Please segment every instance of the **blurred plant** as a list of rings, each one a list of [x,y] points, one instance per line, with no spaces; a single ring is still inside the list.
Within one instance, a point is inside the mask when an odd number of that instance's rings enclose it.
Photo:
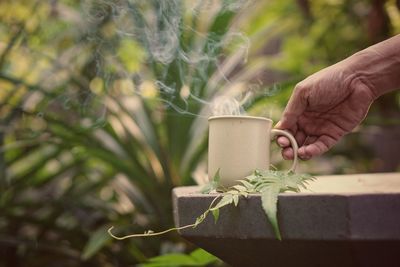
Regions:
[[[201,249],[197,249],[193,251],[188,255],[180,253],[175,253],[167,254],[151,258],[145,264],[140,264],[139,267],[178,267],[185,266],[189,267],[194,266],[199,266],[203,267],[206,266],[210,266],[210,264],[217,264],[217,266],[220,266],[220,260],[211,254]]]
[[[106,231],[111,222],[125,232],[136,232],[149,228],[156,230],[172,225],[170,191],[174,186],[194,184],[192,172],[201,167],[206,149],[206,116],[210,105],[208,101],[222,92],[233,96],[245,94],[243,83],[255,74],[242,67],[248,48],[247,38],[229,29],[244,14],[237,12],[247,1],[197,1],[192,8],[189,2],[177,1],[49,1],[4,1],[0,3],[1,16],[0,33],[0,81],[3,88],[0,98],[1,129],[0,134],[1,193],[0,198],[0,243],[4,249],[1,256],[6,265],[17,266],[27,262],[32,266],[47,266],[57,262],[60,266],[95,265],[143,262],[148,257],[160,253],[160,246],[168,240],[179,241],[177,234],[150,240],[132,240],[122,243],[112,243]],[[234,70],[236,76],[226,80]]]

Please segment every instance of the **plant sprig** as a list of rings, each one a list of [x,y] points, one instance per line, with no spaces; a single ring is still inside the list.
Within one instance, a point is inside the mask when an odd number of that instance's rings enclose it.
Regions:
[[[217,223],[220,209],[231,204],[237,207],[241,196],[246,198],[251,194],[261,194],[262,207],[273,229],[277,239],[281,240],[281,236],[277,216],[278,193],[289,192],[300,192],[301,188],[306,189],[309,181],[315,180],[315,177],[308,174],[297,174],[293,172],[285,172],[274,170],[256,170],[253,174],[242,179],[238,180],[238,184],[228,188],[224,188],[221,192],[219,169],[211,181],[202,188],[201,193],[208,194],[216,190],[220,192],[211,202],[207,210],[198,217],[193,224],[178,227],[159,232],[155,232],[150,230],[142,234],[135,234],[118,237],[112,233],[113,226],[107,232],[114,238],[120,240],[136,237],[145,237],[161,235],[172,231],[176,231],[190,228],[194,228],[204,221],[207,216],[211,212],[214,218],[214,222]]]
[[[315,180],[315,177],[308,174],[297,174],[293,172],[285,172],[273,170],[256,170],[253,174],[247,177],[243,180],[246,188],[253,193],[260,193],[261,197],[262,207],[274,231],[276,237],[281,241],[281,236],[277,216],[278,193],[287,192],[300,192],[301,188],[307,189],[308,182]]]

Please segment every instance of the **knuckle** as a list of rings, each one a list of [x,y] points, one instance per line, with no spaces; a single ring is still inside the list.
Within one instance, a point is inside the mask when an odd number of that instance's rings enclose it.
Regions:
[[[310,93],[309,86],[306,85],[305,81],[301,81],[295,86],[294,91],[293,93],[297,96],[296,97],[302,101],[307,102],[307,100],[309,97]]]
[[[306,90],[306,86],[305,86],[304,82],[300,82],[295,86],[294,91],[297,93],[301,93],[305,91]]]

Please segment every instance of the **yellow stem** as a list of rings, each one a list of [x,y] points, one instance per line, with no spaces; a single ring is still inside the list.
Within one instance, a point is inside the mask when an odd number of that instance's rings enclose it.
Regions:
[[[188,225],[187,225],[180,227],[172,228],[164,231],[151,233],[137,234],[133,234],[120,237],[117,236],[112,233],[112,228],[113,230],[114,226],[111,226],[107,231],[110,236],[118,240],[123,240],[128,238],[143,237],[156,236],[164,234],[172,231],[176,231],[185,229],[189,228],[193,228],[199,224],[200,223],[196,223]],[[208,209],[201,215],[200,216],[204,215],[204,219],[207,216],[216,200],[220,197],[220,195],[216,197],[215,197],[211,203],[210,204]],[[199,221],[202,222],[203,220]]]

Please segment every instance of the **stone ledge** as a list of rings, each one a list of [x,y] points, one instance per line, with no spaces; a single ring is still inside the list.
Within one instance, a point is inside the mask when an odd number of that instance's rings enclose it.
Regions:
[[[241,199],[238,207],[229,206],[221,209],[219,221],[215,224],[211,215],[196,228],[186,229],[179,232],[183,237],[213,253],[234,266],[266,266],[259,265],[265,255],[284,257],[269,266],[300,266],[333,266],[324,261],[324,257],[337,266],[376,266],[367,264],[375,261],[384,263],[389,266],[397,255],[395,251],[400,251],[400,173],[372,174],[337,176],[322,176],[310,185],[311,192],[279,194],[278,215],[283,241],[276,241],[270,225],[261,207],[260,195],[252,195],[247,199]],[[215,195],[198,194],[200,187],[180,187],[173,190],[174,217],[176,225],[180,226],[193,223],[196,218],[205,211]],[[285,257],[287,252],[295,258],[309,258],[303,262]],[[320,256],[313,255],[312,251],[319,251]],[[344,257],[343,263],[337,257]]]
[[[366,191],[365,179],[371,182],[377,179],[375,175],[364,175],[364,180],[360,180],[359,176],[346,176],[350,180],[344,181],[344,176],[337,176],[319,177],[313,186],[314,190],[319,187],[319,191],[297,193],[299,194],[285,193],[279,195],[278,208],[278,219],[281,229],[283,239],[304,240],[400,240],[400,178],[400,174],[386,174],[380,177],[382,183],[394,180],[399,183],[393,186],[394,182],[379,191],[375,188]],[[194,229],[186,229],[180,233],[187,236],[239,238],[245,239],[250,238],[274,238],[273,232],[261,207],[261,200],[259,195],[252,195],[247,199],[241,198],[238,207],[229,206],[221,209],[220,219],[216,225],[210,215],[204,222]],[[174,216],[176,225],[180,226],[193,223],[196,218],[205,211],[216,194],[207,195],[199,193],[201,187],[180,187],[173,190],[174,205]],[[321,188],[321,184],[331,183],[334,179],[348,190],[329,192],[327,188]],[[359,180],[360,186],[364,188],[364,194],[357,188],[357,192],[352,193],[352,188],[349,184],[354,185],[354,178]]]

